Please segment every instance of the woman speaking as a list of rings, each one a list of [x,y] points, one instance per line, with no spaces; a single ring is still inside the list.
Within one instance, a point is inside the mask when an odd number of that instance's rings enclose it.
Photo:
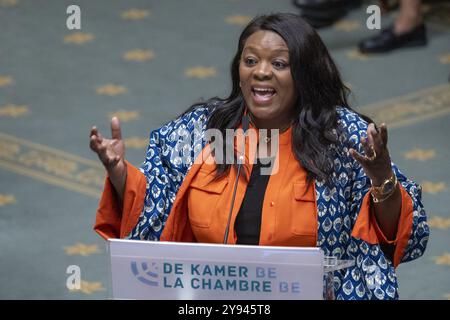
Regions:
[[[179,117],[151,133],[146,158],[139,170],[125,160],[125,148],[118,118],[111,120],[112,139],[105,139],[94,126],[90,134],[90,148],[98,154],[108,173],[94,228],[102,237],[164,241],[242,244],[280,246],[321,247],[327,255],[356,261],[355,266],[335,275],[335,295],[337,299],[398,299],[398,287],[395,269],[400,263],[412,260],[424,254],[429,234],[419,186],[406,178],[391,161],[387,146],[388,136],[386,125],[377,126],[368,118],[351,109],[347,102],[348,89],[344,86],[338,71],[325,46],[316,32],[298,16],[291,14],[274,14],[255,18],[242,32],[231,67],[232,91],[226,99],[213,98],[204,103],[193,105]],[[257,145],[244,137],[243,148],[237,139],[223,139],[222,150],[209,138],[211,130],[225,135],[231,130],[247,130],[256,131]],[[230,148],[234,151],[230,162],[218,156]],[[268,159],[277,162],[276,170],[265,167]],[[267,145],[276,147],[264,155],[260,149]]]

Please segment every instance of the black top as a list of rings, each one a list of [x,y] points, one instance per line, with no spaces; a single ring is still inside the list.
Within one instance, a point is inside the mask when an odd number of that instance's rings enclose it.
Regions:
[[[261,175],[261,167],[270,167],[270,163],[267,165],[261,163],[258,158],[258,162],[254,164],[251,175],[243,201],[235,222],[235,229],[237,237],[237,244],[258,245],[259,241],[261,225],[262,210],[265,192],[270,176],[271,175]]]

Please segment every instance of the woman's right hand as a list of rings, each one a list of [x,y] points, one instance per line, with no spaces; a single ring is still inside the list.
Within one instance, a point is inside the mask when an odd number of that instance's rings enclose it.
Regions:
[[[117,117],[113,117],[111,121],[111,139],[107,139],[103,137],[95,126],[92,127],[90,134],[90,147],[98,156],[108,173],[110,180],[114,186],[120,198],[123,199],[123,194],[126,178],[127,170],[124,155],[125,157],[125,145],[122,139],[119,119]]]

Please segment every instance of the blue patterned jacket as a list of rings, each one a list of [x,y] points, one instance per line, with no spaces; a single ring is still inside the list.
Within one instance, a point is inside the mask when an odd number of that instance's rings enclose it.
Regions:
[[[317,246],[322,248],[326,255],[331,255],[341,259],[354,259],[356,265],[341,272],[335,272],[334,291],[336,299],[398,299],[398,285],[393,261],[389,259],[378,244],[371,244],[364,240],[351,236],[364,197],[370,187],[370,180],[365,174],[361,166],[347,152],[351,147],[361,153],[363,148],[359,142],[361,137],[366,136],[367,124],[359,115],[344,107],[337,107],[339,145],[332,146],[335,150],[333,181],[334,185],[330,188],[320,181],[315,181],[318,215]],[[128,238],[138,240],[159,240],[178,191],[196,156],[206,146],[204,137],[208,116],[213,111],[213,106],[203,106],[185,114],[158,129],[151,132],[150,141],[145,160],[140,169],[147,179],[145,202],[140,218]],[[429,229],[426,220],[426,215],[421,202],[421,188],[402,174],[393,163],[393,169],[400,183],[412,198],[413,206],[412,232],[399,262],[406,262],[420,257],[424,252],[428,241]]]

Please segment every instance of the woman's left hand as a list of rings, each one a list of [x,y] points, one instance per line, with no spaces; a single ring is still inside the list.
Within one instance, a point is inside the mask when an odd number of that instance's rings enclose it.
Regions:
[[[392,170],[390,156],[387,147],[388,136],[386,124],[383,123],[378,130],[374,123],[369,123],[367,130],[367,139],[361,137],[361,142],[365,155],[360,154],[356,150],[352,149],[349,151],[353,158],[361,164],[367,176],[371,179],[374,186],[379,186],[392,175]]]

